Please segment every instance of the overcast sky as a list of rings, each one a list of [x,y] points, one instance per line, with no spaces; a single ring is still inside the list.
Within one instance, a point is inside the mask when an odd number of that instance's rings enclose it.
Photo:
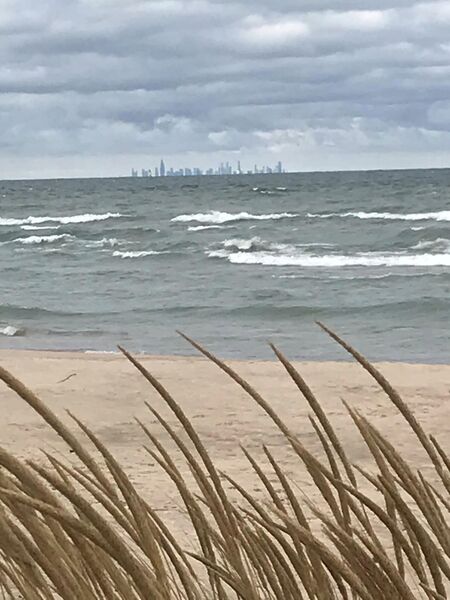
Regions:
[[[172,166],[214,166],[219,160],[242,161],[243,167],[283,160],[288,170],[321,170],[407,167],[450,166],[450,1],[359,0],[0,0],[0,178],[126,175],[132,167],[154,167],[163,156]]]

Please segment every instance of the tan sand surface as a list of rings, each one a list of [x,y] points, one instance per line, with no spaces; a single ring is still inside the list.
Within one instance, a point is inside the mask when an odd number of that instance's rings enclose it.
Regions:
[[[137,486],[164,515],[172,530],[184,529],[183,511],[174,488],[143,447],[148,441],[134,418],[142,419],[161,441],[173,447],[167,435],[145,406],[143,401],[148,401],[167,418],[178,432],[180,427],[172,413],[142,376],[123,356],[115,355],[22,351],[0,351],[0,364],[19,378],[70,425],[70,419],[64,411],[69,409],[95,432],[119,460]],[[144,364],[167,387],[189,416],[217,465],[251,491],[258,494],[261,486],[252,475],[239,446],[243,445],[265,464],[262,443],[268,446],[298,486],[299,492],[316,501],[317,493],[286,441],[266,414],[241,389],[213,364],[201,358],[183,357],[141,357]],[[359,365],[351,363],[317,363],[296,364],[317,395],[335,427],[352,461],[370,467],[365,447],[342,404],[342,398],[356,407],[385,433],[409,462],[428,473],[427,461],[403,419],[374,381]],[[402,395],[428,432],[436,435],[445,449],[449,451],[450,429],[450,365],[420,365],[391,363],[378,365],[381,370]],[[231,366],[257,388],[308,447],[320,455],[321,451],[308,418],[309,408],[280,363],[255,361],[230,361]],[[70,461],[74,457],[43,420],[21,399],[0,382],[0,444],[22,458],[42,458],[41,449],[53,450]]]

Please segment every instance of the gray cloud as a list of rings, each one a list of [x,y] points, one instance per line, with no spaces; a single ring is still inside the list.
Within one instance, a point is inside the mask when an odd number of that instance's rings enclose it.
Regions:
[[[201,166],[226,157],[271,162],[282,158],[290,169],[363,168],[395,166],[446,165],[450,158],[450,41],[450,4],[446,1],[366,0],[341,0],[338,5],[330,0],[222,0],[72,0],[60,1],[3,0],[0,15],[0,125],[2,133],[0,166],[5,176],[127,173],[131,165],[154,165],[161,155],[189,166],[195,161]]]

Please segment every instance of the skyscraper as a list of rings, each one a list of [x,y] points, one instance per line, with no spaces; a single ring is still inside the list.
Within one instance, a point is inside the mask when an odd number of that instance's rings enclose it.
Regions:
[[[161,177],[164,177],[166,173],[165,169],[165,165],[163,159],[161,159],[160,166],[160,168],[159,173]]]

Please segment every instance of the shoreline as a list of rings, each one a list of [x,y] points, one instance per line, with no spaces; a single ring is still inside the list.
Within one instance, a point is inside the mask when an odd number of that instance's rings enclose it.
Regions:
[[[119,350],[112,351],[108,350],[82,350],[48,349],[0,348],[0,360],[25,357],[32,357],[38,359],[78,359],[82,358],[96,360],[109,360],[126,359]],[[164,361],[192,361],[212,362],[195,350],[192,354],[155,354],[133,351],[126,349],[139,360]],[[358,364],[356,360],[349,355],[340,359],[301,359],[291,359],[288,354],[284,354],[294,365],[341,365]],[[428,367],[450,367],[450,362],[420,362],[412,360],[368,360],[376,366],[389,365]],[[215,354],[218,358],[232,364],[253,364],[257,363],[268,364],[280,364],[275,355],[272,359],[249,358],[236,358],[224,357],[220,354]]]

